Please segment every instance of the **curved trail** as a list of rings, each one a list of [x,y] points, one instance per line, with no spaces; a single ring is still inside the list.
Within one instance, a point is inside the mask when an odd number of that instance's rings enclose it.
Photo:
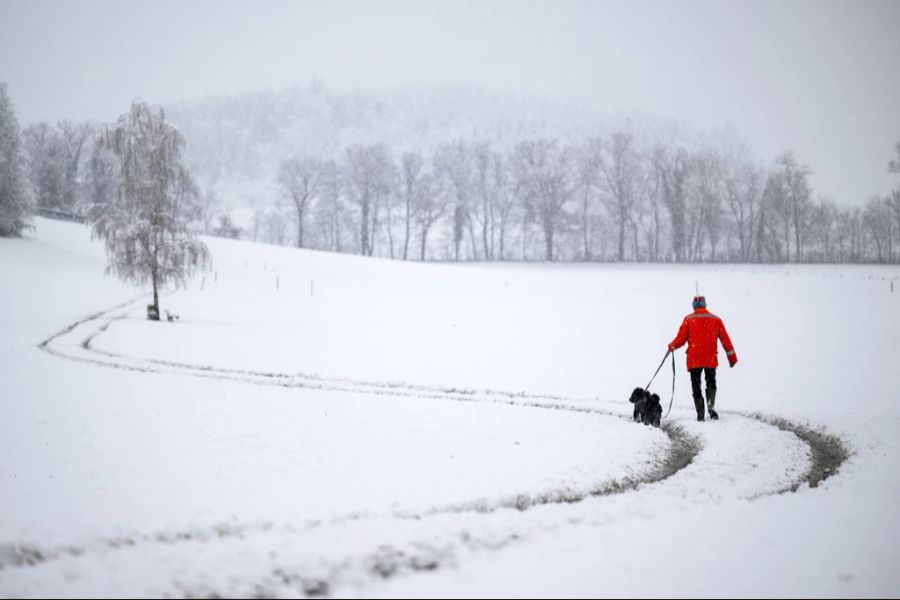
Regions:
[[[551,530],[586,517],[579,514],[556,514],[567,504],[583,504],[627,492],[634,494],[670,493],[673,487],[688,495],[698,480],[714,492],[752,499],[796,490],[807,485],[813,487],[837,472],[848,454],[840,439],[810,426],[767,415],[726,412],[757,432],[758,443],[739,452],[765,452],[775,445],[791,445],[796,464],[761,489],[732,489],[746,467],[747,457],[715,441],[712,448],[686,426],[670,422],[662,427],[670,441],[665,454],[655,457],[653,466],[632,479],[596,481],[579,490],[542,490],[518,495],[388,514],[356,513],[296,525],[271,523],[228,523],[170,533],[141,533],[97,540],[88,545],[45,548],[30,544],[0,544],[0,574],[28,566],[53,568],[53,563],[67,563],[88,554],[122,555],[118,562],[128,565],[128,555],[156,545],[175,555],[193,552],[198,545],[213,548],[212,554],[232,552],[252,535],[294,550],[290,563],[255,570],[250,582],[230,583],[214,576],[198,581],[174,580],[175,592],[185,596],[236,595],[271,596],[291,592],[311,596],[325,595],[347,582],[434,569],[457,563],[463,553],[498,549],[529,535],[533,528],[528,512],[542,511],[540,530]],[[95,349],[92,344],[116,320],[124,317],[132,301],[89,316],[70,325],[38,344],[42,350],[67,359],[138,372],[176,374],[257,384],[345,392],[469,402],[481,402],[588,413],[627,419],[622,413],[602,408],[599,401],[493,390],[475,390],[325,377],[315,374],[249,371],[131,357]],[[324,552],[322,545],[345,536],[361,538],[368,551],[361,553],[340,543]],[[392,539],[384,544],[376,535],[389,526]],[[703,459],[713,449],[718,457],[716,461]],[[484,526],[491,514],[500,525]],[[736,472],[722,477],[725,469]]]

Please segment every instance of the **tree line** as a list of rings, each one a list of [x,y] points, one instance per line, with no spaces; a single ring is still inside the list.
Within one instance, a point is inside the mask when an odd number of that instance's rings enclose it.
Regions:
[[[331,156],[303,154],[284,157],[278,166],[273,197],[259,200],[250,218],[237,225],[211,190],[201,192],[191,178],[192,191],[181,198],[184,231],[245,238],[260,242],[407,260],[496,261],[513,260],[580,261],[816,263],[900,262],[900,185],[883,197],[873,197],[861,206],[847,207],[813,193],[810,168],[789,150],[763,166],[740,144],[647,142],[625,130],[581,139],[532,137],[501,145],[488,140],[458,138],[437,143],[432,148],[395,153],[388,143],[354,144]],[[19,232],[34,209],[86,212],[110,186],[108,133],[111,127],[67,122],[31,124],[20,133],[3,86],[0,90],[0,141],[3,154],[0,190],[0,229],[6,236]],[[886,167],[900,176],[900,141]]]
[[[809,181],[812,170],[788,150],[766,167],[757,164],[743,148],[693,147],[660,144],[642,145],[627,131],[572,143],[549,138],[523,139],[504,151],[487,141],[459,139],[438,144],[432,152],[408,151],[396,156],[387,144],[351,145],[338,159],[299,154],[282,160],[276,180],[285,201],[257,209],[246,237],[263,242],[402,259],[587,261],[815,263],[900,262],[900,187],[859,207],[840,207],[831,199],[815,197]],[[900,141],[887,168],[900,175]]]

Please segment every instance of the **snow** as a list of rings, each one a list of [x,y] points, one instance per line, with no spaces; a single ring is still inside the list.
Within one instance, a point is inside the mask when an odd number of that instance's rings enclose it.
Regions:
[[[162,307],[181,316],[175,323],[145,321],[147,293],[103,276],[104,252],[82,226],[38,218],[28,239],[0,239],[2,388],[0,395],[0,595],[17,597],[326,595],[376,597],[467,596],[897,596],[899,589],[900,412],[896,390],[900,388],[900,268],[876,266],[418,264],[336,255],[208,238],[215,269],[162,299]],[[696,284],[725,322],[741,362],[718,370],[720,422],[695,422],[682,350],[677,354],[676,397],[667,432],[631,423],[628,394],[651,377],[689,306]],[[838,436],[850,454],[836,474],[814,489],[802,483],[813,459],[808,443],[769,422],[775,417]],[[685,442],[693,453],[686,467],[661,473],[667,457]],[[667,361],[652,386],[668,406],[672,369]]]

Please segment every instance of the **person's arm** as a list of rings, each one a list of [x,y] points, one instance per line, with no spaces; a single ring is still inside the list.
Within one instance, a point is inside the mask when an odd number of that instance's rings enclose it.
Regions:
[[[684,345],[687,341],[688,336],[687,323],[687,318],[682,323],[676,336],[668,345],[668,349],[670,352],[675,350],[679,348]]]
[[[731,340],[724,325],[724,322],[720,320],[719,337],[722,345],[726,352],[726,354],[730,367],[732,367],[739,361],[735,351]]]

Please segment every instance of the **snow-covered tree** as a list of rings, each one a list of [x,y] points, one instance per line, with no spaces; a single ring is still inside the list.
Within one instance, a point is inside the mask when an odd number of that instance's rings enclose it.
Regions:
[[[81,197],[82,190],[79,178],[82,169],[83,157],[89,145],[89,141],[94,131],[94,127],[87,123],[75,123],[68,121],[62,121],[57,124],[63,141],[64,153],[64,182],[62,204],[68,210],[74,210]]]
[[[7,96],[6,83],[0,83],[0,236],[5,237],[19,236],[23,229],[30,227],[28,221],[32,208],[26,181],[19,128],[12,104]]]
[[[495,260],[495,238],[498,227],[499,213],[506,192],[507,178],[505,161],[502,155],[492,147],[490,142],[482,141],[474,144],[472,150],[474,162],[474,190],[475,200],[472,212],[474,218],[480,228],[480,235],[485,260]]]
[[[813,206],[810,217],[810,236],[819,255],[810,257],[820,262],[834,262],[837,258],[835,254],[836,227],[839,210],[833,201],[827,198],[820,198],[818,202]]]
[[[888,198],[872,197],[865,206],[862,215],[863,226],[868,235],[868,241],[872,244],[874,253],[870,258],[880,263],[889,262],[893,259],[893,221],[891,217],[891,208]]]
[[[631,134],[618,132],[598,147],[600,178],[608,211],[617,231],[617,260],[621,261],[625,260],[626,229],[629,223],[633,221],[636,204],[638,200],[637,187],[640,174],[639,158]]]
[[[28,175],[34,194],[38,209],[62,209],[62,205],[65,186],[65,150],[62,137],[58,131],[45,122],[29,125],[24,129],[22,135],[25,152],[27,157]]]
[[[350,199],[360,207],[359,222],[359,247],[361,255],[374,255],[376,235],[379,228],[379,218],[381,206],[392,192],[391,187],[394,180],[394,168],[390,149],[384,144],[356,145],[346,149],[346,160],[348,188]]]
[[[547,261],[554,261],[554,239],[565,215],[562,209],[575,193],[573,188],[575,161],[572,149],[566,147],[560,148],[556,140],[537,139],[520,142],[514,149],[513,172],[523,200],[543,230],[545,247],[545,257]]]
[[[662,203],[669,215],[671,238],[672,258],[676,261],[680,262],[687,259],[688,244],[687,233],[687,202],[688,190],[692,176],[692,162],[686,150],[679,148],[668,150],[663,148],[654,153],[654,167],[661,183],[662,191]]]
[[[56,128],[43,122],[30,125],[23,132],[23,141],[28,167],[28,175],[35,197],[36,203],[39,209],[59,210],[70,213],[74,210],[82,192],[79,177],[82,165],[82,158],[93,128],[89,124],[61,121]]]
[[[808,178],[811,173],[809,167],[798,162],[793,152],[789,151],[779,156],[770,172],[764,195],[769,204],[767,208],[770,218],[774,216],[781,234],[781,240],[784,250],[784,260],[791,260],[791,242],[794,242],[794,261],[798,262],[802,260],[810,206],[811,190],[808,183]]]
[[[105,242],[108,258],[107,271],[124,280],[139,284],[152,283],[153,307],[158,319],[159,311],[158,289],[169,284],[184,285],[196,268],[206,266],[209,256],[206,246],[194,238],[188,227],[192,216],[197,213],[198,192],[190,174],[181,161],[185,140],[178,131],[166,123],[163,110],[136,100],[128,113],[123,114],[115,125],[108,128],[99,135],[92,161],[101,180],[92,183],[92,200],[86,212],[94,234]]]
[[[421,192],[422,182],[425,177],[424,168],[424,161],[421,152],[407,152],[402,155],[401,162],[401,191],[404,208],[404,237],[402,259],[407,261],[409,244],[411,237],[411,224],[416,219],[417,197]]]
[[[343,248],[342,240],[344,229],[353,228],[353,223],[346,223],[349,219],[343,197],[345,188],[344,173],[339,164],[335,159],[330,158],[323,161],[323,173],[321,189],[321,199],[318,203],[318,221],[322,243],[322,247],[336,252],[341,252]]]
[[[706,150],[696,153],[694,158],[696,167],[696,218],[697,230],[695,240],[694,260],[698,261],[703,260],[703,249],[708,239],[710,250],[710,260],[716,261],[716,252],[723,233],[724,225],[722,205],[723,187],[722,167],[720,157],[716,152]]]
[[[469,147],[465,140],[460,138],[453,142],[446,142],[439,145],[434,153],[433,162],[434,173],[440,187],[448,192],[453,199],[452,216],[452,230],[454,249],[454,260],[460,261],[460,249],[466,229],[470,229],[470,235],[472,239],[472,258],[477,260],[477,247],[474,242],[474,237],[471,233],[471,205],[473,197],[474,183],[473,163]]]
[[[297,223],[297,248],[304,248],[304,227],[307,215],[313,202],[319,197],[325,182],[325,161],[312,156],[298,156],[283,160],[279,169],[277,179],[292,203],[296,211]]]
[[[427,256],[428,242],[428,236],[431,229],[446,213],[449,201],[448,193],[441,189],[439,182],[430,174],[426,173],[422,178],[418,187],[418,192],[415,197],[415,220],[419,234],[420,250],[420,260],[425,261]]]
[[[219,208],[220,202],[217,196],[213,190],[206,190],[200,197],[198,209],[199,213],[198,218],[204,234],[209,234],[212,228],[213,221]]]
[[[726,158],[724,180],[725,196],[734,224],[734,231],[737,236],[737,255],[742,262],[748,261],[753,253],[754,238],[753,233],[756,229],[756,224],[765,177],[763,170],[755,165],[746,150],[742,148],[740,153],[731,155]],[[826,210],[821,216],[825,223],[828,215]]]
[[[240,239],[242,232],[242,228],[234,224],[230,216],[226,214],[219,215],[219,224],[211,232],[212,235],[231,239]]]

